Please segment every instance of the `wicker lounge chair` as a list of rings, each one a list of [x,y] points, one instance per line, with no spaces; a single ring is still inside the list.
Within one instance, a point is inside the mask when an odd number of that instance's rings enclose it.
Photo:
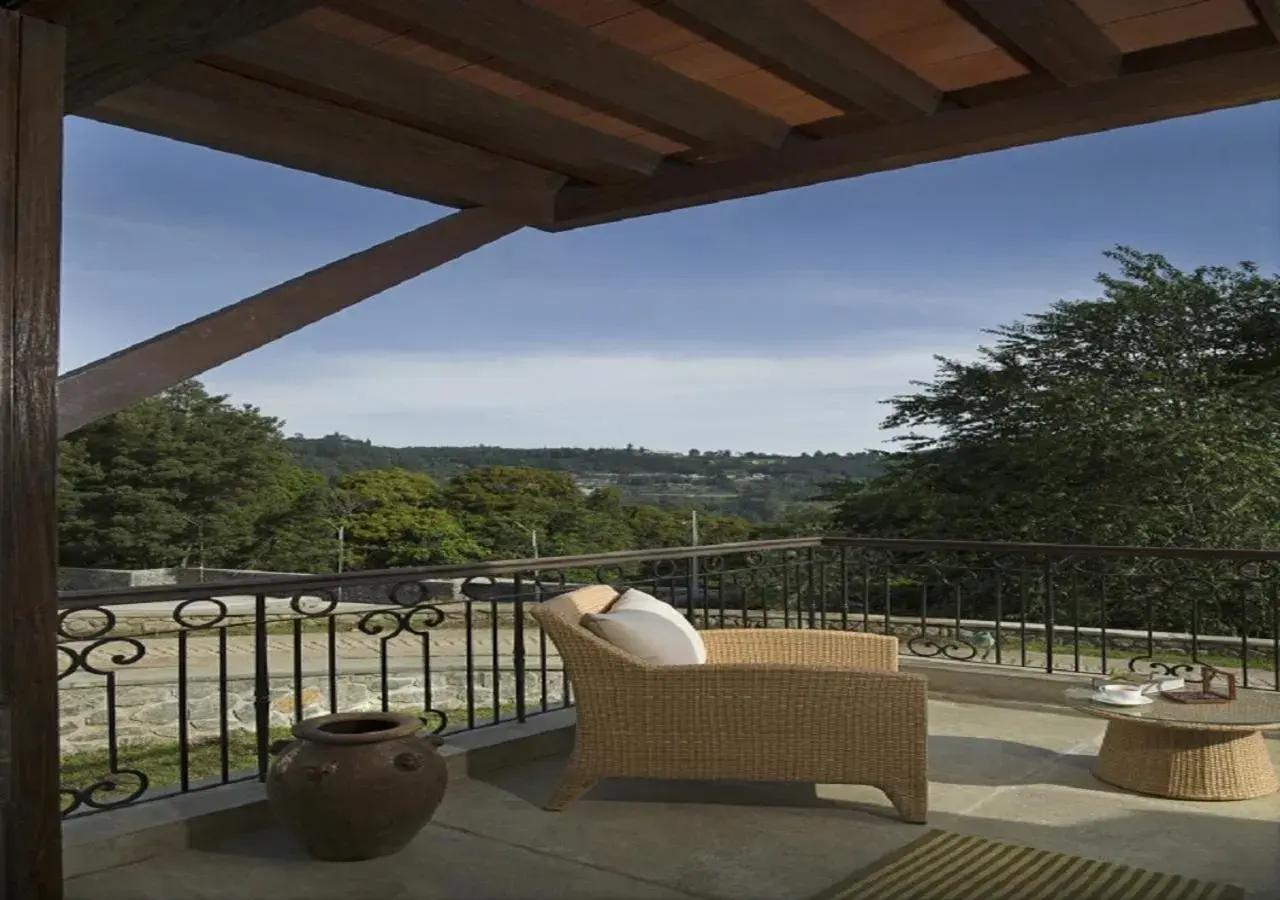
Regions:
[[[558,649],[573,687],[578,717],[575,746],[563,781],[546,808],[559,811],[605,777],[867,784],[883,790],[904,820],[924,824],[927,815],[926,726],[926,683],[924,677],[897,672],[898,644],[895,638],[862,633],[773,629],[709,630],[700,632],[707,649],[706,665],[659,666],[647,663],[602,640],[581,624],[582,615],[604,611],[618,595],[613,587],[597,584],[539,603],[531,612]]]

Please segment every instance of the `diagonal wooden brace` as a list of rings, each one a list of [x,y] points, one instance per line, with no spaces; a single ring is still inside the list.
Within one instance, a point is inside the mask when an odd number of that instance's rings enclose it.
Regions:
[[[522,227],[522,221],[484,207],[464,210],[310,272],[63,375],[58,381],[58,435],[62,436],[331,315],[488,244]]]

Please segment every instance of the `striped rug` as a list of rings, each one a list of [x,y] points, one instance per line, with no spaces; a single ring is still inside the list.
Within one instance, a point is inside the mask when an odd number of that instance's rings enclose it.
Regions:
[[[1244,893],[1240,888],[989,840],[985,838],[933,831],[819,894],[814,900],[1242,900]]]

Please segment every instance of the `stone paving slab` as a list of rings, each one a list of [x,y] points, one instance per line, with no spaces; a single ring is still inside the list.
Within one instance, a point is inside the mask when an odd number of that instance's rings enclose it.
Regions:
[[[699,898],[703,900],[807,900],[832,884],[924,834],[925,828],[901,822],[882,793],[868,787],[608,780],[559,814],[543,810],[566,762],[553,758],[451,784],[434,822],[400,855],[370,863],[340,864],[310,862],[278,828],[243,834],[235,839],[68,881],[66,900],[335,900],[349,897],[394,900]],[[1090,772],[1105,725],[1093,717],[938,701],[929,704],[930,827],[1243,887],[1250,900],[1274,900],[1280,879],[1280,795],[1233,803],[1171,801],[1125,793],[1096,781]],[[1274,762],[1280,765],[1280,741],[1267,741]]]

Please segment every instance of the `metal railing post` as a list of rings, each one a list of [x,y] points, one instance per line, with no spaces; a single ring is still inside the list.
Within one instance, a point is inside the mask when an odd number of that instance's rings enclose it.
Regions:
[[[254,619],[254,703],[256,750],[259,778],[264,781],[270,764],[270,681],[266,605],[266,594],[255,594]]]
[[[526,673],[525,632],[525,616],[523,590],[523,580],[520,572],[513,575],[514,599],[513,658],[516,696],[515,700],[517,722],[525,722],[527,717],[527,707],[525,678]]]

